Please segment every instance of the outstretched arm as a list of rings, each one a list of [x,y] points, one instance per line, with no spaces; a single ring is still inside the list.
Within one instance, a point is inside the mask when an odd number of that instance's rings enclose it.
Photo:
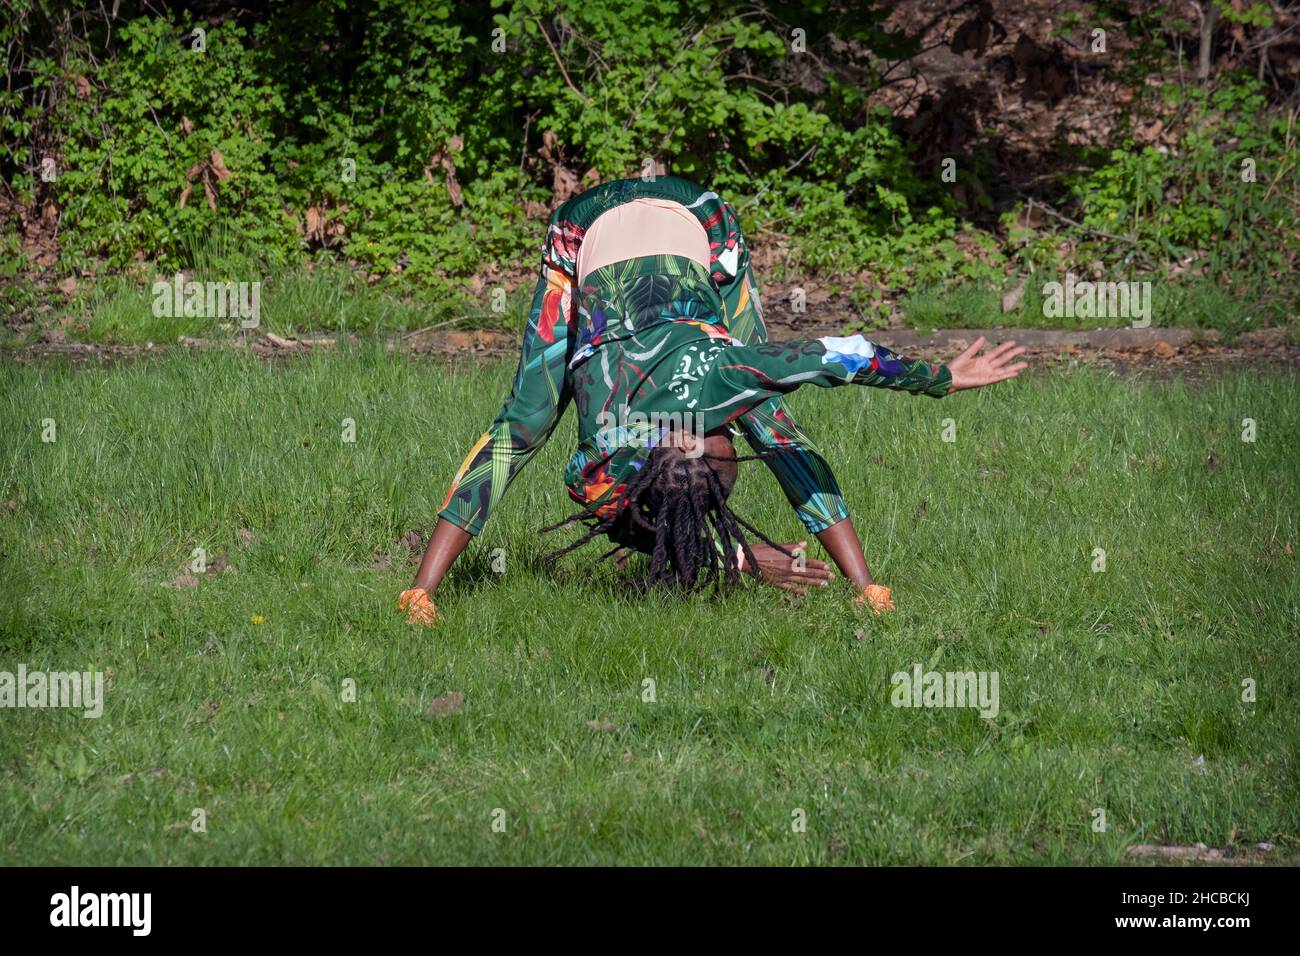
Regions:
[[[873,386],[939,398],[953,391],[980,387],[1016,377],[1027,365],[1010,361],[1025,351],[1010,340],[983,356],[978,354],[986,342],[982,337],[947,367],[901,356],[858,335],[769,343],[757,346],[733,346],[720,350],[704,379],[700,402],[706,428],[713,428],[742,415],[771,398],[810,384],[826,388],[847,385]]]
[[[723,402],[705,407],[713,411],[726,407],[755,409],[740,421],[748,436],[755,422],[748,422],[772,396],[787,393],[805,383],[828,387],[849,384],[872,385],[940,397],[952,391],[979,387],[1016,377],[1027,365],[1011,361],[1026,351],[1009,341],[984,355],[979,354],[986,343],[982,337],[946,367],[904,358],[858,336],[725,349],[713,369],[722,384],[710,389],[710,399],[723,398]],[[862,601],[877,611],[893,608],[889,590],[873,583],[853,521],[845,517],[815,533],[842,572],[854,585]]]

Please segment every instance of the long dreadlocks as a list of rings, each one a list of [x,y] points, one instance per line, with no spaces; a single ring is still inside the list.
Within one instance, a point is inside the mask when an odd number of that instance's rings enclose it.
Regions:
[[[729,508],[726,503],[731,488],[725,486],[711,461],[743,462],[764,456],[688,456],[673,447],[658,447],[650,453],[644,466],[627,484],[614,513],[602,518],[590,507],[542,530],[547,533],[578,521],[589,521],[588,531],[576,541],[547,555],[554,559],[580,548],[602,534],[617,543],[601,557],[606,559],[626,546],[650,555],[646,585],[664,584],[690,589],[700,584],[707,588],[720,582],[729,587],[740,581],[739,550],[752,567],[758,567],[745,531],[786,554],[791,554]]]

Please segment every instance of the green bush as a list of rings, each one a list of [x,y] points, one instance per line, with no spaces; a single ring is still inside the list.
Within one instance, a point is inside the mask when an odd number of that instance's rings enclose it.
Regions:
[[[1298,180],[1287,118],[1266,108],[1261,83],[1227,73],[1211,86],[1167,85],[1154,101],[1132,75],[1138,99],[1113,141],[1071,157],[1075,172],[1057,183],[1082,210],[1082,226],[1025,233],[993,227],[986,193],[962,209],[894,117],[868,100],[882,81],[878,67],[917,52],[917,40],[883,30],[886,4],[776,4],[729,11],[698,0],[494,0],[486,7],[441,0],[290,0],[265,11],[212,18],[209,5],[123,3],[115,20],[63,0],[5,0],[13,16],[0,27],[0,42],[10,49],[8,86],[0,94],[0,170],[17,205],[58,204],[61,275],[127,274],[141,282],[180,269],[270,277],[326,261],[350,270],[356,288],[381,283],[437,303],[438,317],[482,311],[483,284],[532,270],[558,168],[575,178],[633,176],[651,162],[706,183],[733,200],[756,243],[781,237],[788,252],[776,273],[851,277],[874,288],[945,290],[969,281],[996,288],[1008,272],[1062,271],[1082,262],[1159,274],[1179,262],[1252,302],[1248,312],[1282,314],[1295,303],[1268,282],[1295,259],[1294,205]],[[1148,34],[1124,69],[1149,71],[1168,59],[1167,42],[1144,7],[1109,1],[1095,5],[1095,20]],[[1175,149],[1138,149],[1132,126],[1163,104],[1189,117]],[[9,235],[0,244],[0,275],[25,273],[22,246]],[[834,40],[835,56],[799,59],[791,50],[798,29],[809,44]],[[979,146],[960,163],[962,177],[987,180],[991,159]],[[44,156],[57,158],[58,180],[44,184],[36,173]],[[1255,162],[1257,182],[1241,182],[1241,162]],[[202,237],[220,234],[222,252],[204,251]]]

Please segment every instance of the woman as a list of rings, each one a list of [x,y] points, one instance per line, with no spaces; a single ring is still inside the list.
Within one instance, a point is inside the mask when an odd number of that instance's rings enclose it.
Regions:
[[[742,572],[796,593],[827,585],[833,575],[823,562],[795,558],[802,544],[777,545],[731,511],[725,504],[738,473],[733,437],[741,434],[774,475],[800,518],[875,613],[893,608],[890,590],[874,582],[831,469],[781,399],[799,385],[871,385],[937,397],[1015,377],[1027,365],[1010,361],[1025,351],[1009,341],[981,357],[983,338],[946,367],[900,357],[860,336],[768,343],[750,260],[734,211],[713,192],[676,177],[611,181],[572,198],[554,212],[543,248],[543,261],[511,393],[494,422],[469,452],[450,489],[413,585],[398,600],[412,622],[431,625],[438,615],[432,597],[451,564],[480,529],[514,477],[548,439],[570,401],[577,401],[579,444],[566,469],[565,484],[584,510],[567,520],[587,521],[589,532],[560,554],[603,534],[617,545],[650,555],[648,580],[690,587],[720,579],[734,583]]]

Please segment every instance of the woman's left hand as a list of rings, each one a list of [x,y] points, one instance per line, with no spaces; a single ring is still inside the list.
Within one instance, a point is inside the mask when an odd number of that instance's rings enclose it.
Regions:
[[[1000,344],[984,355],[977,354],[986,344],[986,340],[982,335],[966,350],[948,364],[951,380],[950,392],[986,386],[1015,377],[1028,366],[1025,362],[1010,364],[1011,360],[1020,356],[1027,350],[1023,347],[1016,347],[1014,340]]]
[[[751,566],[749,559],[745,558],[743,569],[745,573],[752,574],[764,583],[801,595],[805,594],[808,586],[825,588],[835,576],[825,562],[809,559],[803,553],[807,542],[783,544],[785,550],[796,553],[794,557],[770,545],[758,544],[749,547],[758,566]]]

